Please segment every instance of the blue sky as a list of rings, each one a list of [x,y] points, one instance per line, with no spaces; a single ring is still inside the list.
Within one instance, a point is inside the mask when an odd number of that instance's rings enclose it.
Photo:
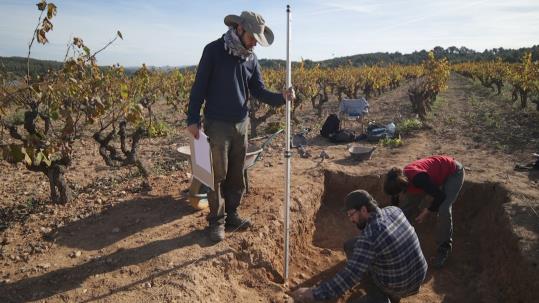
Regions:
[[[98,63],[104,65],[118,63],[125,66],[137,66],[143,63],[159,66],[169,65],[173,66],[197,64],[205,44],[221,36],[227,30],[222,19],[229,14],[240,14],[242,10],[251,10],[262,14],[276,35],[275,43],[268,48],[257,46],[256,51],[258,58],[286,59],[286,3],[292,6],[292,30],[291,53],[293,61],[301,58],[320,60],[363,53],[399,51],[405,53],[436,47],[463,46],[480,51],[497,47],[516,48],[539,44],[539,0],[454,0],[450,1],[414,0],[316,0],[312,1],[248,0],[207,1],[159,0],[121,0],[63,1],[51,1],[58,6],[58,15],[53,19],[54,29],[48,36],[50,43],[44,46],[35,44],[31,57],[63,61],[67,42],[74,36],[81,37],[91,49],[98,50],[112,38],[119,29],[125,38],[98,55]],[[37,21],[38,13],[35,4],[39,0],[0,0],[0,56],[26,56],[28,43]]]

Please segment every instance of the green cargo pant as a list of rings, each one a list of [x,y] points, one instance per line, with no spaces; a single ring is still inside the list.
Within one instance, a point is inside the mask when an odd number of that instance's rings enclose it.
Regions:
[[[245,192],[245,183],[243,171],[247,145],[247,135],[249,124],[249,120],[247,117],[244,121],[237,123],[206,119],[204,124],[205,132],[209,139],[212,158],[212,164],[214,176],[214,190],[208,193],[208,200],[210,211],[208,218],[210,225],[215,224],[225,224],[226,214],[235,213]]]
[[[439,207],[437,216],[436,233],[436,243],[438,247],[443,246],[451,248],[452,244],[452,235],[453,231],[452,216],[452,207],[458,196],[463,184],[465,174],[463,165],[457,161],[457,171],[446,179],[441,189],[446,195],[445,199]],[[411,224],[414,225],[416,216],[419,214],[419,209],[428,207],[428,206],[424,198],[426,194],[407,194],[402,203],[398,206],[401,208]]]

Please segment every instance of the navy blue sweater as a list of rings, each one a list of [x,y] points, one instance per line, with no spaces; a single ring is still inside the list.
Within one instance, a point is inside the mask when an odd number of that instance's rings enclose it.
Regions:
[[[222,37],[210,43],[205,47],[198,67],[196,77],[190,95],[187,121],[188,125],[200,123],[200,110],[205,100],[204,116],[210,119],[236,123],[242,121],[247,117],[249,109],[247,102],[250,94],[257,99],[270,105],[277,106],[286,103],[281,93],[274,93],[266,89],[260,72],[260,68],[257,58],[247,61],[228,53],[224,48],[224,40]]]

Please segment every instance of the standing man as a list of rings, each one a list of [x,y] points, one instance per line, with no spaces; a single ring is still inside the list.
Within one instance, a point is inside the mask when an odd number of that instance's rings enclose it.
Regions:
[[[295,98],[293,88],[286,90],[281,94],[268,91],[265,87],[257,58],[253,50],[256,45],[269,46],[274,41],[274,35],[261,16],[253,12],[243,11],[240,16],[232,15],[225,16],[224,23],[230,28],[222,37],[210,43],[204,48],[190,96],[187,121],[187,129],[193,137],[198,139],[201,126],[200,110],[204,102],[204,129],[210,140],[215,190],[208,193],[208,197],[210,212],[208,218],[210,239],[216,242],[223,241],[225,234],[225,227],[237,229],[249,227],[251,223],[238,215],[237,210],[245,190],[245,183],[243,171],[247,145],[247,136],[249,125],[248,110],[248,102],[250,95],[272,106],[284,105],[286,101]]]
[[[366,190],[357,190],[348,194],[345,198],[345,210],[349,219],[361,231],[360,235],[346,242],[344,246],[347,262],[344,268],[331,279],[323,282],[319,286],[310,288],[300,288],[292,293],[293,299],[303,302],[319,301],[336,298],[361,282],[366,291],[366,295],[353,302],[374,303],[399,302],[401,298],[409,296],[417,293],[426,275],[427,269],[427,264],[420,247],[418,238],[415,231],[399,208],[391,206],[380,209],[371,195]]]
[[[417,160],[407,165],[402,169],[395,167],[391,168],[387,174],[384,184],[385,193],[392,196],[392,205],[400,205],[410,222],[422,223],[430,216],[437,214],[436,236],[437,254],[433,263],[434,267],[441,268],[449,257],[452,247],[452,234],[453,230],[452,217],[452,206],[456,200],[463,185],[465,173],[463,165],[452,157],[441,155],[436,155]],[[428,208],[423,208],[418,215],[419,207],[426,193],[434,198]],[[403,202],[399,204],[399,197],[402,193],[406,194]]]

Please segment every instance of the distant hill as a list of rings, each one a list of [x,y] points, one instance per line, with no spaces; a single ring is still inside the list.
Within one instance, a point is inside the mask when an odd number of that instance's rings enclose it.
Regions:
[[[524,53],[530,51],[532,55],[533,60],[539,60],[539,44],[528,48],[510,49],[497,48],[480,52],[464,47],[457,48],[455,46],[444,48],[438,46],[433,49],[436,58],[440,58],[445,57],[452,63],[475,61],[493,60],[498,57],[507,62],[514,63],[519,61]],[[408,54],[380,52],[376,53],[362,54],[319,61],[305,60],[304,62],[305,66],[310,67],[319,64],[323,67],[336,67],[346,65],[361,66],[383,64],[402,64],[406,65],[415,64],[419,64],[427,58],[428,50],[422,50]],[[260,64],[264,67],[284,67],[286,63],[284,60],[276,60],[260,59]]]
[[[319,61],[314,61],[306,59],[304,63],[306,67],[311,67],[318,64],[323,67],[336,67],[346,65],[360,66],[396,64],[402,64],[407,65],[420,63],[426,59],[428,51],[422,50],[408,54],[380,52],[342,57]],[[445,57],[452,63],[456,63],[470,61],[477,61],[492,60],[498,57],[507,62],[513,63],[518,62],[525,52],[531,52],[533,60],[539,60],[539,44],[528,48],[512,49],[496,48],[480,52],[464,47],[458,47],[452,46],[445,49],[439,46],[433,48],[433,52],[437,58]],[[13,79],[19,78],[25,75],[27,70],[26,58],[20,57],[0,57],[0,72],[5,71]],[[62,67],[62,62],[44,60],[30,59],[31,75],[43,74],[50,69],[58,69]],[[267,59],[258,60],[263,68],[275,68],[280,67],[284,68],[286,64],[285,60]],[[166,71],[176,68],[194,68],[194,66],[187,66],[177,67],[171,66],[155,67],[151,66],[148,68]],[[140,67],[126,67],[126,72],[129,74],[133,73]],[[295,66],[299,62],[293,62]]]
[[[23,57],[0,57],[0,72],[6,72],[10,79],[17,79],[23,77],[27,74],[27,58]],[[30,74],[33,76],[37,75],[41,75],[45,73],[49,70],[57,70],[62,68],[63,62],[47,60],[32,59],[31,57],[30,62]],[[131,74],[137,71],[141,67],[125,67],[126,74]],[[167,71],[178,67],[167,66],[162,67],[148,67],[152,69],[157,69]]]
[[[21,57],[0,57],[0,72],[6,72],[9,78],[14,79],[22,77],[27,74],[27,58]],[[63,64],[62,62],[46,60],[30,59],[30,73],[32,76],[45,74],[49,69],[56,70],[61,68]]]

